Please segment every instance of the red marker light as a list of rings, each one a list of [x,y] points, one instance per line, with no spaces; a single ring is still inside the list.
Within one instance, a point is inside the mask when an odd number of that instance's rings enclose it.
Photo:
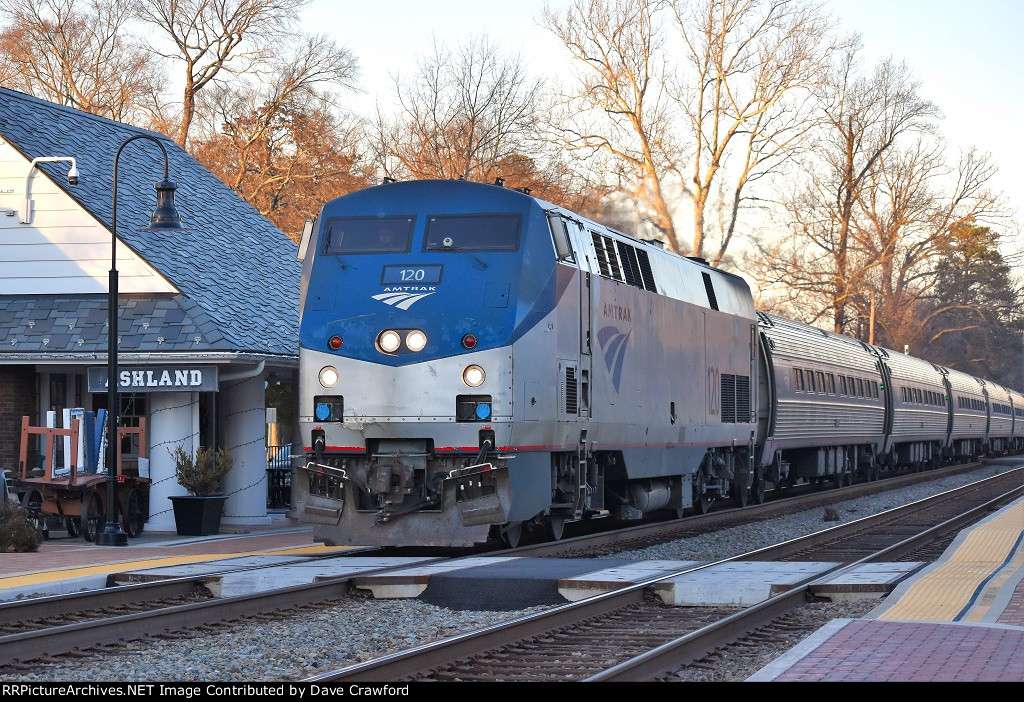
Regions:
[[[341,348],[343,344],[343,340],[341,336],[335,335],[330,338],[328,342],[328,346],[333,350],[337,350]]]
[[[477,338],[474,334],[470,333],[463,336],[462,340],[462,344],[466,349],[470,349],[474,348],[477,344]]]

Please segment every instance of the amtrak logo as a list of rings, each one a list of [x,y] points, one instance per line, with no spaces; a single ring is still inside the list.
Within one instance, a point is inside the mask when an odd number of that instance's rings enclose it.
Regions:
[[[597,338],[604,357],[605,363],[611,376],[614,389],[618,392],[627,343],[632,330],[623,333],[613,326],[605,326],[598,331]]]
[[[410,287],[394,287],[392,288],[387,288],[384,293],[373,295],[372,298],[399,309],[407,310],[416,302],[436,292],[435,287],[424,287],[420,288]]]

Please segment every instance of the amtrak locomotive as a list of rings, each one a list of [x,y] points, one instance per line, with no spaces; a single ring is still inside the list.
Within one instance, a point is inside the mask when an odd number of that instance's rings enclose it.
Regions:
[[[495,540],[516,545],[526,530],[545,530],[548,538],[559,539],[567,522],[601,516],[635,520],[651,514],[677,516],[727,497],[743,504],[763,501],[766,486],[826,480],[838,486],[904,466],[919,468],[976,457],[984,452],[1019,450],[1024,442],[1024,395],[988,381],[826,331],[756,311],[749,288],[741,278],[639,240],[512,188],[464,181],[389,182],[326,203],[305,246],[300,307],[300,434],[304,449],[294,464],[294,513],[328,544],[469,546]]]

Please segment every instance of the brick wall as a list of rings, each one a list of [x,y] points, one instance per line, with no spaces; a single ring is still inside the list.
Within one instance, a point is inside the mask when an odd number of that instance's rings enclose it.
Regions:
[[[34,366],[28,365],[6,366],[0,364],[0,468],[7,468],[17,473],[20,447],[22,416],[27,415],[34,418],[38,413],[37,407],[38,403],[36,384],[36,370]]]

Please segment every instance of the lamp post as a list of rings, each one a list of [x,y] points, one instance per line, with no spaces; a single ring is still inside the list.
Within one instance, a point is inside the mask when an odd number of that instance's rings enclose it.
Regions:
[[[163,154],[164,164],[163,180],[154,185],[157,192],[157,205],[151,217],[149,226],[141,231],[152,231],[184,228],[174,206],[174,191],[176,186],[168,180],[168,159],[166,149],[159,139],[145,134],[131,136],[121,144],[114,158],[112,212],[111,229],[112,233],[111,266],[109,273],[108,296],[108,341],[107,414],[108,430],[107,449],[105,459],[107,475],[107,499],[106,520],[103,531],[97,534],[95,544],[105,546],[127,546],[128,540],[118,521],[116,505],[117,466],[120,453],[118,430],[120,408],[117,361],[118,334],[118,273],[116,263],[117,237],[117,209],[118,161],[123,150],[131,142],[140,139],[147,139],[157,144]]]

